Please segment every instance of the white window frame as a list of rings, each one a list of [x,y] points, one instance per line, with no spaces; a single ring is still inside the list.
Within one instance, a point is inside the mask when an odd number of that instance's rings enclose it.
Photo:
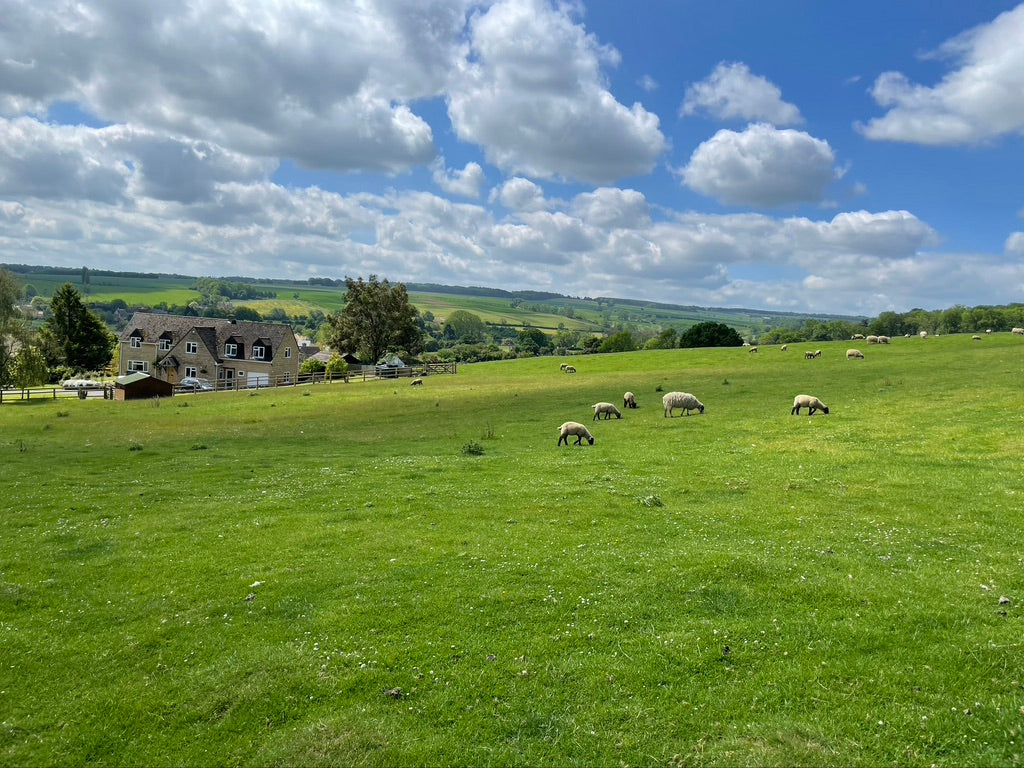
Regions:
[[[196,378],[198,374],[197,368],[193,366],[185,366],[185,377],[191,377]]]
[[[194,341],[187,341],[185,345],[185,350],[186,354],[198,354],[198,342]]]
[[[166,338],[160,338],[158,345],[159,350],[165,352],[170,350],[171,346],[171,340]]]
[[[233,358],[237,357],[237,343],[225,343],[225,356],[228,357]]]
[[[126,370],[130,372],[141,372],[148,373],[149,369],[149,362],[142,360],[129,360],[127,363]]]
[[[251,359],[256,360],[265,360],[266,347],[259,345],[254,345],[251,349]]]
[[[140,349],[142,345],[142,339],[137,336],[130,336],[130,348],[135,349]]]

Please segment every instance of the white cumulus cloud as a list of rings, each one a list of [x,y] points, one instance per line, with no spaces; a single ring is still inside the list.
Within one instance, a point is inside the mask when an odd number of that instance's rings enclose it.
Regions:
[[[753,74],[747,65],[741,62],[726,63],[722,61],[705,80],[692,84],[688,87],[680,112],[684,116],[704,112],[717,119],[724,120],[764,121],[777,125],[795,125],[804,122],[799,110],[794,104],[783,101],[780,89],[764,77]]]
[[[453,77],[448,94],[449,117],[459,138],[483,146],[488,161],[507,172],[544,179],[557,178],[604,183],[649,172],[666,146],[657,116],[636,103],[629,108],[617,101],[607,88],[601,68],[618,63],[617,51],[601,44],[571,17],[568,5],[552,6],[544,0],[500,0],[473,18],[470,27],[471,54],[463,69]]]
[[[804,132],[791,129],[778,129],[766,123],[749,125],[743,132],[720,130],[711,138],[699,145],[681,173],[684,184],[695,191],[727,204],[772,207],[821,201],[826,186],[835,176],[835,155],[828,143]]]
[[[886,114],[856,127],[870,139],[907,142],[928,145],[951,145],[975,143],[1006,135],[1024,133],[1024,5],[1001,14],[989,23],[978,26],[946,42],[937,54],[953,61],[956,67],[934,86],[915,84],[900,72],[885,72],[877,78],[871,90],[872,96],[880,106],[888,108]]]

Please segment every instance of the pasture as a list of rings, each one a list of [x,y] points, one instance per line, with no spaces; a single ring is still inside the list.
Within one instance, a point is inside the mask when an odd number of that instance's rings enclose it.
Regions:
[[[150,402],[37,402],[0,406],[0,762],[9,765],[729,765],[1020,765],[1024,724],[1024,472],[1024,339],[998,333],[977,343],[962,335],[862,347],[866,360],[846,361],[846,342],[743,349],[669,350],[570,358],[579,373],[567,376],[552,357],[460,366],[457,376],[429,376],[421,387],[386,381],[181,396]],[[694,392],[708,408],[703,415],[664,419],[658,390]],[[570,418],[591,426],[596,445],[557,447],[557,426]],[[592,422],[591,403],[620,400],[630,389],[640,406],[611,421]],[[818,395],[831,415],[789,415],[796,393]]]

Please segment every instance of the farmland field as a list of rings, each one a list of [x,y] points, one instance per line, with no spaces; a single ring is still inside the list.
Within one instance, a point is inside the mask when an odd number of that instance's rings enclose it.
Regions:
[[[427,376],[422,387],[383,381],[181,396],[155,402],[35,401],[0,406],[0,763],[7,765],[787,765],[1020,765],[1024,724],[1024,472],[1024,339],[1003,332],[972,343],[969,336],[894,340],[890,347],[862,346],[866,360],[846,361],[844,343],[738,349],[668,350],[570,358],[579,373],[564,375],[553,357],[462,365],[455,376]],[[705,414],[664,419],[659,398],[674,389],[694,392],[706,406]],[[640,405],[611,421],[592,422],[591,403],[620,400],[628,388]],[[594,446],[556,446],[558,424],[571,418],[589,425]],[[830,407],[829,416],[789,414],[796,393],[816,394]]]
[[[515,327],[535,327],[551,332],[563,326],[567,329],[599,333],[616,323],[659,331],[668,327],[682,330],[698,322],[707,321],[727,323],[745,337],[754,338],[766,328],[789,326],[794,328],[803,320],[814,316],[743,309],[722,309],[646,304],[619,299],[582,299],[562,296],[529,301],[511,296],[475,295],[472,289],[453,288],[450,292],[424,289],[432,286],[409,285],[409,300],[423,313],[430,312],[440,321],[457,309],[477,314],[484,322]],[[50,297],[62,284],[71,283],[87,303],[108,303],[121,299],[130,307],[151,307],[161,304],[183,307],[202,298],[194,288],[196,278],[173,275],[91,274],[87,284],[83,284],[81,271],[56,272],[57,267],[38,272],[19,271],[16,276],[21,283],[31,286],[39,296]],[[291,317],[301,317],[316,311],[333,314],[344,305],[344,287],[293,281],[259,281],[243,278],[224,278],[229,282],[251,285],[262,291],[273,291],[277,297],[234,301],[235,306],[251,308],[266,317],[274,310],[282,310]]]

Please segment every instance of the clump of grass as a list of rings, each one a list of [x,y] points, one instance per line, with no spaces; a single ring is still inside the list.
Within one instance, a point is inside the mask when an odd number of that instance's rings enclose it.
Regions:
[[[462,453],[465,455],[481,455],[485,453],[483,446],[476,442],[469,442],[462,447]]]
[[[140,443],[133,441],[129,443],[128,451],[140,451],[144,448]]]
[[[197,450],[206,450],[207,448],[206,444],[196,443],[191,446],[190,450],[196,451]]]
[[[651,508],[656,507],[662,507],[665,505],[659,495],[653,494],[641,496],[636,499],[643,506]]]
[[[725,378],[723,381],[723,385],[726,386],[730,385],[728,378]]]
[[[656,392],[663,392],[664,390],[663,386],[660,384],[656,386],[655,391]]]
[[[59,418],[65,418],[69,416],[70,415],[68,411],[57,411],[56,413],[56,417]]]
[[[186,408],[190,406],[190,403],[186,401],[179,403],[177,407],[182,408]]]
[[[494,439],[495,437],[493,426],[487,423],[482,434],[482,439]]]

